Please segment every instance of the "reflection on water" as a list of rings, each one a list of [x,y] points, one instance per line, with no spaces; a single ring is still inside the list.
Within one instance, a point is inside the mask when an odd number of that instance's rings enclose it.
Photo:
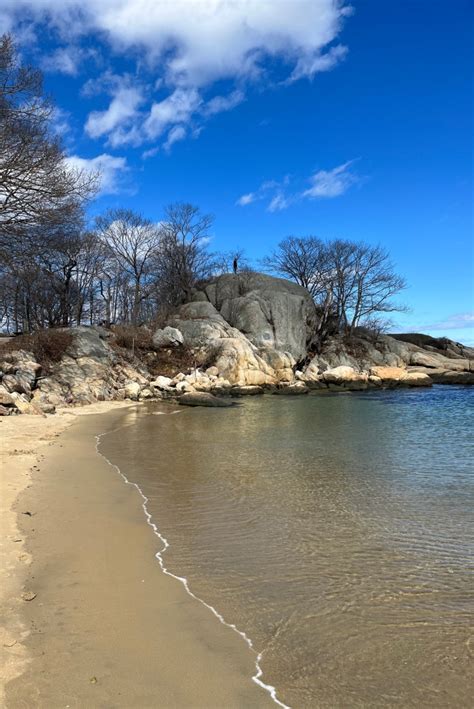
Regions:
[[[105,437],[100,450],[145,492],[155,522],[171,544],[165,563],[172,572],[187,576],[194,591],[253,638],[256,649],[264,649],[263,668],[265,681],[275,685],[280,698],[293,707],[468,707],[473,697],[468,674],[474,653],[474,630],[468,628],[473,598],[473,472],[470,459],[474,412],[474,391],[460,387],[436,387],[430,390],[290,398],[274,397],[247,400],[234,409],[185,409],[180,416],[153,416],[153,405],[140,409],[135,423]]]

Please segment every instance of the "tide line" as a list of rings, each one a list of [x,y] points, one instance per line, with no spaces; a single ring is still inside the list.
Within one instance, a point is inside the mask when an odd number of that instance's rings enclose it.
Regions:
[[[96,451],[106,462],[110,466],[119,474],[126,484],[136,488],[143,501],[142,506],[146,519],[148,525],[152,528],[154,533],[160,540],[164,547],[154,555],[158,561],[162,572],[180,582],[184,587],[189,596],[190,596],[211,611],[216,618],[225,626],[231,629],[239,635],[245,642],[249,648],[256,656],[255,663],[256,672],[252,677],[253,682],[270,694],[271,698],[276,704],[284,709],[292,709],[277,698],[275,687],[262,681],[263,672],[260,663],[263,657],[263,652],[259,652],[255,649],[251,638],[243,631],[237,628],[235,624],[228,623],[224,618],[216,609],[194,593],[190,588],[187,578],[174,574],[166,568],[162,555],[170,546],[169,542],[160,532],[157,526],[153,521],[147,507],[148,499],[138,484],[130,481],[117,465],[113,464],[99,449],[101,438],[108,433],[103,433],[96,436]],[[164,411],[162,415],[172,415],[165,413]]]

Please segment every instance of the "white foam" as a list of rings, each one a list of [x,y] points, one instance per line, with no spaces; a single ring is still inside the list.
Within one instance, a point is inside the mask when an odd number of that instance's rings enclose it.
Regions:
[[[104,455],[99,451],[100,439],[108,433],[104,433],[96,436],[96,451],[122,478],[126,484],[135,487],[143,500],[142,507],[148,524],[163,544],[163,548],[155,555],[164,574],[173,578],[182,583],[186,591],[191,597],[199,602],[212,612],[221,623],[235,632],[244,640],[251,651],[256,655],[255,664],[256,672],[252,677],[252,681],[269,693],[273,701],[278,705],[284,709],[292,709],[277,698],[275,686],[264,683],[261,679],[263,673],[260,664],[264,653],[256,651],[252,641],[244,631],[239,630],[235,624],[228,623],[220,613],[215,608],[193,593],[190,588],[187,578],[178,576],[169,571],[164,564],[162,554],[171,546],[166,538],[161,534],[156,525],[152,520],[152,517],[147,508],[148,499],[141,489],[138,484],[131,481],[124,475],[118,466],[114,464]],[[170,415],[173,413],[182,413],[179,411],[169,413],[163,412],[156,412],[165,415]]]

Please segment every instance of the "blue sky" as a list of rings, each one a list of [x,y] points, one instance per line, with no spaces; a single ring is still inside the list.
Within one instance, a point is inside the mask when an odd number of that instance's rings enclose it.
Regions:
[[[159,221],[164,204],[187,200],[216,215],[212,247],[220,251],[242,246],[252,260],[263,256],[288,234],[339,237],[383,244],[391,252],[396,269],[410,284],[403,297],[412,312],[397,317],[398,330],[412,329],[473,343],[472,83],[472,30],[474,4],[469,0],[354,0],[351,4],[329,0],[119,0],[1,0],[0,29],[12,31],[18,39],[22,56],[44,68],[46,88],[59,106],[56,121],[73,164],[103,169],[102,195],[91,205],[91,216],[110,206],[127,206]]]

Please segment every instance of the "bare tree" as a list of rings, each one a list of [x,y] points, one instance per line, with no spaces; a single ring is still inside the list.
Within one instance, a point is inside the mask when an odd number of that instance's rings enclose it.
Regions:
[[[352,301],[356,282],[357,264],[357,252],[358,246],[352,241],[338,239],[331,242],[327,245],[327,258],[330,270],[330,288],[332,295],[332,302],[333,312],[339,331],[345,331],[348,327],[350,314],[349,311]]]
[[[336,240],[328,244],[329,261],[332,271],[332,288],[334,296],[335,313],[340,329],[352,333],[362,320],[372,319],[379,314],[405,310],[404,306],[394,301],[393,297],[406,287],[406,281],[395,273],[388,252],[380,246],[372,246],[361,242],[357,243],[345,240]]]
[[[405,310],[404,306],[395,302],[392,298],[406,287],[406,280],[395,273],[388,252],[380,246],[369,246],[365,244],[359,244],[356,249],[355,256],[356,256],[353,283],[353,291],[351,295],[350,310],[351,318],[349,328],[351,334],[363,319],[374,320],[375,314],[388,313]]]
[[[325,243],[312,236],[304,238],[289,237],[281,242],[271,256],[263,260],[267,269],[290,278],[306,288],[312,296],[319,310],[319,321],[317,334],[321,342],[334,326],[341,332],[352,334],[361,321],[371,320],[379,314],[403,310],[403,306],[394,302],[392,298],[406,286],[405,281],[394,272],[388,253],[381,247],[339,239]]]
[[[13,39],[5,34],[0,40],[0,255],[6,260],[16,247],[24,248],[25,241],[34,237],[35,231],[41,225],[56,225],[76,220],[83,202],[93,194],[97,184],[97,175],[68,168],[59,138],[51,130],[53,110],[53,104],[44,98],[41,72],[29,66],[21,66],[17,60]]]
[[[84,316],[85,305],[94,289],[94,280],[96,272],[97,247],[92,234],[82,231],[80,223],[73,228],[69,225],[40,235],[36,234],[37,242],[34,248],[29,248],[18,252],[0,268],[0,274],[8,316],[5,315],[10,325],[14,324],[14,329],[26,332],[43,327],[67,327],[75,323],[79,324]]]
[[[161,230],[157,225],[130,210],[120,209],[113,209],[107,211],[104,215],[97,218],[96,223],[97,232],[109,257],[117,263],[122,271],[128,275],[131,284],[132,300],[130,320],[133,325],[138,325],[142,303],[151,296],[151,268],[156,256],[161,237]]]
[[[212,215],[201,213],[198,207],[185,203],[176,203],[167,207],[165,211],[165,219],[161,226],[161,239],[156,268],[158,279],[159,299],[171,305],[176,305],[187,300],[196,284],[210,277],[215,269],[215,261],[213,255],[208,252],[208,246],[210,231],[213,221]]]
[[[320,239],[314,236],[302,237],[289,236],[280,242],[272,254],[262,260],[264,268],[295,281],[309,291],[318,308],[319,316],[315,336],[321,341],[325,339],[331,328],[334,317],[335,308],[334,277],[334,266],[328,246]]]
[[[98,297],[99,291],[99,278],[100,268],[102,264],[102,246],[98,240],[96,234],[92,231],[85,231],[81,236],[80,247],[76,255],[75,284],[77,295],[75,306],[75,322],[79,325],[85,320],[90,324],[103,319]]]
[[[318,238],[313,236],[301,237],[289,236],[280,242],[271,255],[263,259],[262,263],[265,269],[282,275],[295,281],[308,290],[315,300],[320,296],[326,285],[328,271],[327,246]]]

